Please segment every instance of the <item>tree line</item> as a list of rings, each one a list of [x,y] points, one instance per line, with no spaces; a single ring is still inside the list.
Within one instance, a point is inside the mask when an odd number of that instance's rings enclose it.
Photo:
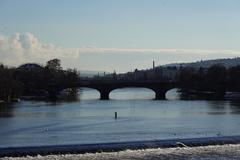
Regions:
[[[47,96],[47,89],[52,85],[56,86],[59,85],[66,85],[70,86],[73,85],[79,81],[79,72],[75,69],[71,69],[63,70],[61,66],[61,61],[58,59],[52,59],[47,62],[45,66],[35,64],[36,67],[33,68],[29,67],[10,68],[4,65],[0,65],[0,100],[9,101],[15,98],[18,98],[22,96]],[[77,95],[77,89],[72,88],[67,90],[68,95]]]
[[[197,69],[195,68],[189,67],[185,67],[181,69],[180,68],[178,79],[179,85],[180,83],[180,89],[179,87],[180,92],[188,94],[195,93],[205,92],[206,93],[212,93],[216,95],[216,96],[220,98],[224,96],[226,91],[239,92],[240,92],[240,66],[236,66],[228,68],[220,64],[216,64],[208,68],[203,68],[201,67]]]
[[[21,68],[21,67],[16,68],[4,66],[2,63],[0,66],[0,100],[9,101],[15,98],[18,98],[22,96],[46,96],[51,91],[51,87],[54,89],[55,86],[60,86],[64,85],[69,86],[73,86],[80,81],[80,76],[79,72],[75,69],[71,69],[63,70],[61,66],[61,61],[58,59],[52,59],[47,62],[45,66],[35,65],[39,67],[30,68],[26,67]],[[209,93],[213,94],[217,97],[222,98],[224,97],[226,91],[240,92],[240,66],[236,66],[227,68],[220,64],[216,64],[208,68],[181,67],[178,72],[177,80],[179,84],[179,91],[183,94],[190,94]],[[70,88],[65,91],[70,95],[77,95],[78,91],[75,87]]]

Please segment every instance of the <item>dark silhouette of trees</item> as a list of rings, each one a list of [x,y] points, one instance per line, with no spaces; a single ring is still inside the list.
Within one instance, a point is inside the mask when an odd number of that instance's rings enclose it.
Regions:
[[[179,78],[180,88],[180,92],[185,93],[210,93],[214,94],[214,97],[219,98],[223,98],[225,94],[226,90],[228,90],[227,83],[230,83],[227,81],[235,81],[232,79],[236,79],[234,85],[238,85],[236,84],[240,82],[239,81],[237,82],[235,75],[240,67],[236,69],[232,68],[231,67],[228,71],[223,65],[218,64],[212,66],[208,68],[201,68],[197,69],[186,67],[181,69],[180,71]],[[232,76],[229,76],[231,72]],[[240,75],[240,71],[239,69],[239,73]],[[233,78],[228,78],[231,77]]]
[[[224,96],[226,89],[225,87],[226,85],[227,71],[225,67],[221,65],[214,65],[209,68],[208,69],[206,74],[207,90],[213,92],[217,93],[219,97],[220,96]]]
[[[79,82],[79,72],[75,69],[71,69],[63,70],[61,66],[61,61],[58,59],[54,59],[48,61],[45,66],[34,68],[25,68],[19,67],[21,68],[17,69],[15,75],[18,80],[24,84],[24,90],[23,95],[30,96],[49,96],[49,97],[53,96],[52,99],[56,98],[57,95],[62,91],[61,87],[64,86],[69,86],[70,88],[66,90],[65,91],[66,94],[73,95],[77,95],[78,91],[74,86],[75,84]]]
[[[240,91],[240,66],[237,66],[229,68],[228,73],[228,77],[227,81],[228,83],[227,85],[230,91]]]
[[[46,65],[45,68],[48,68],[50,70],[57,71],[61,71],[62,69],[61,65],[61,61],[58,59],[51,59],[53,60],[49,60]]]
[[[25,95],[38,96],[43,94],[45,92],[42,90],[40,90],[45,84],[46,81],[43,76],[43,67],[41,68],[29,68],[25,67],[27,68],[17,68],[15,71],[14,75],[18,81],[20,81],[23,85],[23,94]]]
[[[186,68],[182,68],[180,71],[179,78],[179,82],[181,87],[181,91],[184,92],[188,93],[189,92],[193,89],[194,89],[193,81],[195,72],[196,72],[194,68],[190,67],[184,67]]]
[[[220,65],[215,65],[211,66],[211,67],[207,69],[206,77],[209,84],[213,85],[216,84],[220,84],[225,82],[227,74],[226,76],[227,71],[226,73],[226,68],[224,66]]]
[[[3,65],[0,65],[0,99],[6,101],[6,102],[10,102],[11,100],[20,96],[22,91],[22,87],[23,87],[21,82],[17,80],[14,76],[14,73],[15,69],[13,68],[9,68]]]
[[[58,59],[52,59],[54,60],[49,60],[44,68],[43,77],[44,75],[45,82],[47,79],[47,84],[54,85],[63,85],[72,86],[79,81],[79,72],[75,69],[71,69],[63,70],[61,66],[61,61]]]
[[[76,70],[78,69],[68,69],[64,72],[63,77],[64,75],[62,83],[65,85],[69,86],[73,86],[77,83],[79,83],[80,79],[79,77],[80,73]],[[78,94],[78,88],[74,87],[71,87],[67,89],[66,92],[68,97],[73,98],[77,96]]]
[[[190,67],[184,67],[186,68],[182,68],[180,71],[179,77],[180,89],[182,92],[189,93],[193,92],[197,90],[201,90],[201,91],[205,90],[205,75],[204,70],[203,68],[199,68],[198,70],[194,68]]]

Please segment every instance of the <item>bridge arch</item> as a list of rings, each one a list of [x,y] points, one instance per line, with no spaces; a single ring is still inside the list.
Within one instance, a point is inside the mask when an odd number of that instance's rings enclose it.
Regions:
[[[158,88],[154,87],[138,86],[131,87],[127,86],[123,86],[125,87],[120,87],[104,88],[106,87],[100,88],[96,88],[100,93],[100,99],[103,100],[109,100],[110,93],[114,90],[118,89],[129,88],[144,88],[152,90],[155,94],[155,99],[158,100],[165,100],[166,98],[166,92],[171,89],[172,89],[172,87],[170,88],[164,88],[166,87]]]
[[[100,95],[100,91],[94,88],[88,87],[80,87],[79,90],[80,95],[79,93],[81,99],[99,99]]]
[[[166,93],[166,99],[171,100],[179,100],[180,99],[180,95],[178,91],[178,88],[171,88],[173,89],[169,89]]]
[[[155,96],[155,92],[151,89],[144,87],[125,87],[123,88],[117,88],[112,90],[109,94],[109,98],[112,99],[153,99]]]

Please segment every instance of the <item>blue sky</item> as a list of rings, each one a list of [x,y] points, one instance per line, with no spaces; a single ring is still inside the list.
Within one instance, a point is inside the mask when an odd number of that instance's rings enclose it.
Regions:
[[[0,44],[0,58],[4,59],[4,63],[8,63],[11,65],[17,65],[24,62],[33,61],[44,63],[47,58],[59,57],[63,62],[63,65],[67,67],[75,67],[86,70],[104,70],[111,71],[115,69],[120,72],[127,71],[136,68],[145,68],[150,67],[153,59],[159,64],[184,61],[191,61],[203,59],[240,56],[240,34],[239,30],[240,26],[240,1],[236,0],[50,0],[20,0],[0,0],[0,42],[2,41],[2,45]],[[11,48],[11,44],[7,44],[10,40],[19,42],[21,53],[14,55],[20,48],[15,49],[13,55]],[[51,50],[44,49],[43,53],[40,53],[43,45],[51,46]],[[19,61],[13,60],[17,55]],[[33,48],[23,48],[27,45]],[[170,49],[167,53],[164,49]],[[34,45],[28,44],[34,42]],[[153,53],[152,49],[156,49]]]

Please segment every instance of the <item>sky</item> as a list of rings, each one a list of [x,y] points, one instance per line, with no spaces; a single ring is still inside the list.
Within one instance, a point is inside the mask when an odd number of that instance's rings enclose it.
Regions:
[[[157,65],[180,62],[189,62],[207,59],[226,58],[231,58],[240,56],[240,1],[238,0],[50,0],[0,0],[0,63],[12,66],[17,66],[24,63],[31,62],[43,64],[50,59],[57,58],[61,59],[64,68],[76,68],[80,70],[92,70],[114,72],[125,72],[133,70],[136,68],[140,69],[151,68],[153,59]]]

